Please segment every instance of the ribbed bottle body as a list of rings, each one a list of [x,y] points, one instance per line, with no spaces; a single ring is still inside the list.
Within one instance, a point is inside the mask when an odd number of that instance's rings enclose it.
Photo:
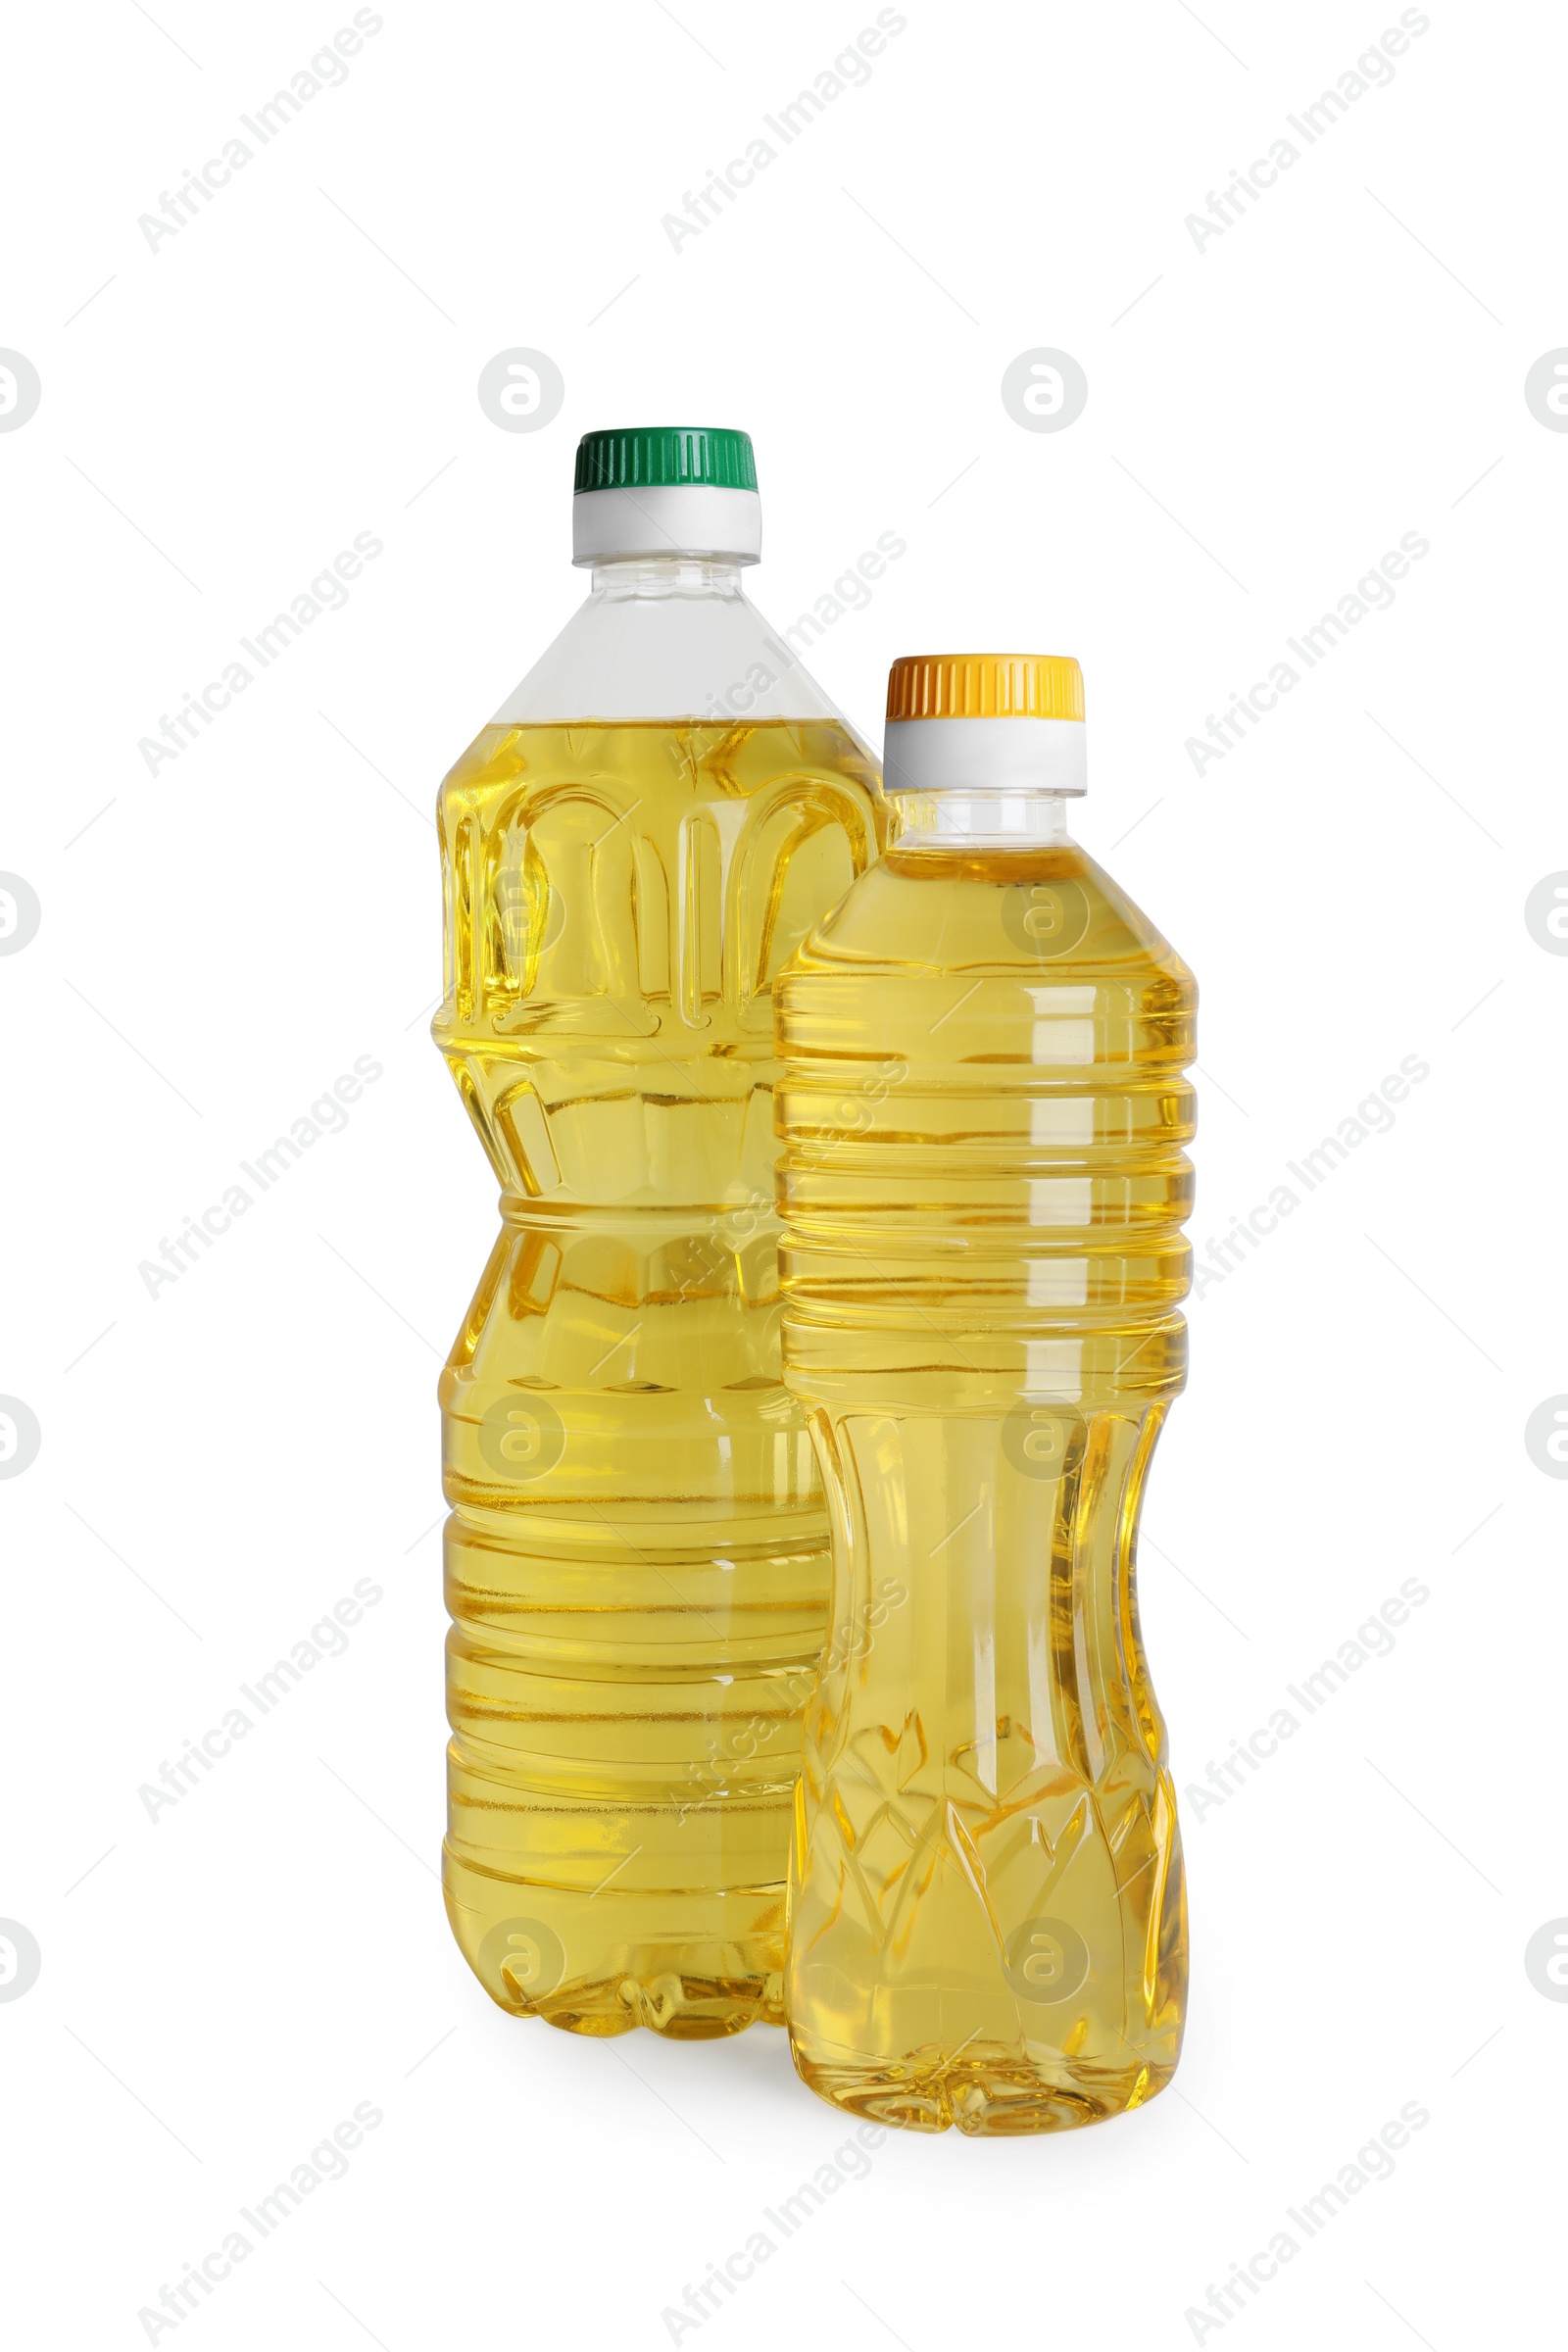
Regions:
[[[785,1382],[808,1413],[830,1511],[833,1584],[829,1644],[807,1721],[794,1844],[787,2007],[799,2070],[828,2099],[880,2121],[986,2134],[1052,2130],[1136,2106],[1169,2080],[1179,2048],[1186,1977],[1186,1912],[1173,1789],[1137,1617],[1137,1520],[1154,1441],[1184,1375],[1191,1163],[1194,983],[1168,945],[1081,851],[1066,842],[1014,848],[916,842],[895,847],[806,944],[778,987]]]
[[[801,1409],[780,1383],[772,1122],[771,981],[801,936],[876,854],[882,812],[873,770],[844,727],[831,723],[659,721],[488,727],[445,782],[440,803],[448,970],[435,1035],[502,1186],[503,1228],[442,1379],[447,1526],[449,1788],[445,1886],[458,1941],[496,2000],[591,2034],[645,2025],[679,2037],[724,2034],[779,2012],[785,1868],[801,1709],[824,1637],[828,1574],[823,1505]]]

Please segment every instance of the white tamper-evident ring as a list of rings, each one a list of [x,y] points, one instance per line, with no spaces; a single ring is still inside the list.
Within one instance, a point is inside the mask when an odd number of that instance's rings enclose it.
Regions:
[[[984,793],[1017,790],[1078,796],[1087,792],[1086,729],[1084,720],[1032,716],[942,716],[888,721],[885,732],[884,782],[888,794],[918,794],[954,789]]]
[[[573,562],[578,564],[641,556],[694,555],[715,557],[742,564],[760,560],[761,540],[760,504],[756,490],[709,484],[641,485],[584,490],[573,498]]]

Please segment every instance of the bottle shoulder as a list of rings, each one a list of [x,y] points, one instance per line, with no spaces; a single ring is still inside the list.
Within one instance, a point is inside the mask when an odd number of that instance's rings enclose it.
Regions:
[[[877,763],[839,718],[709,723],[695,716],[674,720],[657,718],[534,722],[491,721],[449,769],[438,794],[443,832],[470,817],[486,832],[496,823],[525,822],[562,800],[601,797],[613,805],[612,813],[637,811],[649,823],[662,811],[679,814],[702,803],[745,803],[771,786],[792,781],[848,785],[881,816],[883,805]]]
[[[771,1042],[773,979],[800,940],[877,854],[888,823],[875,766],[839,720],[730,724],[647,720],[489,725],[443,783],[439,809],[447,985],[435,1031],[445,1051],[486,1054],[484,1086],[496,1059],[588,1039],[641,1041],[661,1062],[731,1050],[765,1058]]]
[[[792,960],[787,977],[796,988],[815,980],[932,981],[986,974],[1035,987],[1078,985],[1094,977],[1137,981],[1189,1009],[1197,1004],[1197,984],[1188,966],[1155,923],[1083,848],[1073,842],[1000,848],[982,844],[927,845],[895,843],[809,933]]]
[[[804,665],[803,654],[822,629],[811,615],[803,615],[782,632],[776,631],[735,584],[687,586],[679,575],[660,578],[635,592],[594,590],[494,714],[498,723],[548,723],[583,719],[783,719],[847,723]]]

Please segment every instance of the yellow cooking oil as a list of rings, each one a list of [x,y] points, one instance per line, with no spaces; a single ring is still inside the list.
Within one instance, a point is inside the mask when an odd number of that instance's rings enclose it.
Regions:
[[[781,1383],[774,1171],[772,982],[806,933],[876,855],[883,816],[874,764],[842,722],[723,718],[489,725],[445,779],[438,807],[445,903],[445,995],[433,1028],[501,1187],[502,1227],[443,1376],[450,1797],[443,1883],[461,1949],[500,2005],[588,2034],[638,2027],[694,2039],[779,2018],[788,1841],[803,1708],[824,1639],[829,1578],[826,1519],[802,1407]],[[619,615],[613,579],[604,625],[663,626],[673,588],[649,617]]]
[[[1138,1619],[1138,1518],[1155,1442],[1184,1377],[1193,1100],[1195,983],[1161,934],[1065,831],[1065,796],[1081,766],[1081,679],[1065,658],[952,657],[893,685],[886,768],[907,830],[804,944],[777,988],[786,1386],[807,1411],[826,1489],[833,1544],[832,1634],[806,1726],[792,1868],[787,2011],[798,2071],[830,2102],[882,2123],[993,2136],[1063,2129],[1137,2107],[1168,2082],[1178,2058],[1186,1990],[1187,1920],[1173,1785]],[[920,734],[928,714],[976,724]]]

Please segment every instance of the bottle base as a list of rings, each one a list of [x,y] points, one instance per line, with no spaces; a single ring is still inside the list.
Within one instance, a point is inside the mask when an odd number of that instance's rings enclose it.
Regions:
[[[1020,2136],[1080,2128],[1138,2108],[1167,2086],[1176,2065],[1145,2063],[1119,2070],[1083,2068],[1059,2059],[1054,2066],[1032,2060],[1014,2046],[972,2044],[946,2051],[933,2045],[910,2052],[900,2060],[859,2063],[811,2059],[797,2045],[792,2052],[800,2078],[823,2100],[860,2119],[895,2128],[933,2132],[955,2128],[969,2137]]]
[[[693,1919],[691,1895],[621,1897],[608,1889],[597,1897],[520,1881],[489,1879],[447,1853],[446,1908],[456,1940],[476,1977],[497,2005],[514,2017],[538,2017],[560,2030],[605,2039],[642,2028],[673,2040],[718,2039],[738,2034],[757,2022],[783,2026],[782,1890],[770,1889],[695,1898],[710,1918]],[[463,1900],[452,1881],[463,1881],[474,1899]]]
[[[729,2037],[760,2022],[783,2026],[781,1984],[778,1979],[726,1980],[667,1972],[653,1979],[624,1975],[598,1984],[574,1986],[528,2009],[514,2009],[513,2014],[535,2014],[560,2030],[599,2037],[611,2037],[642,2027],[678,2042]]]

